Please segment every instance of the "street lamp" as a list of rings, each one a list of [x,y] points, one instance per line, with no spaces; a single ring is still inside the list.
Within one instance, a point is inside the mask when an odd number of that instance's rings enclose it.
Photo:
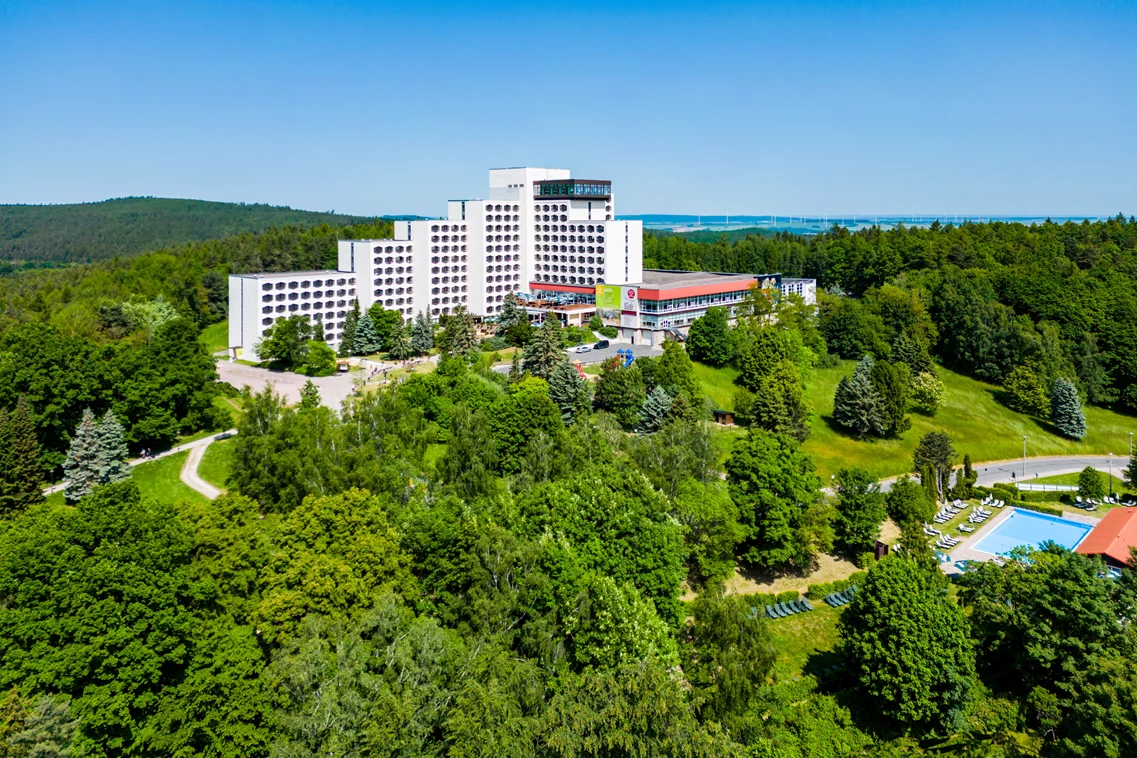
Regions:
[[[1113,478],[1112,473],[1112,451],[1109,454],[1109,493],[1112,499],[1112,482]]]
[[[1026,475],[1026,448],[1027,438],[1024,434],[1023,439],[1023,474],[1024,480]]]

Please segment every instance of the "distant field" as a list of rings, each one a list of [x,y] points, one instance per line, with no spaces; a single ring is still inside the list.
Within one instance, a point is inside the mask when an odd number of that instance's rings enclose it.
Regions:
[[[939,373],[946,386],[945,406],[934,418],[911,412],[912,428],[897,439],[877,440],[858,440],[833,422],[833,396],[841,377],[852,372],[854,361],[844,361],[838,367],[814,370],[806,387],[806,394],[814,409],[810,437],[802,447],[813,459],[822,477],[826,480],[842,466],[859,466],[880,478],[908,473],[911,467],[911,456],[921,436],[932,431],[948,431],[960,460],[966,452],[975,462],[1012,459],[1022,456],[1022,437],[1027,435],[1027,454],[1032,457],[1058,455],[1121,453],[1128,451],[1129,430],[1137,430],[1137,418],[1094,407],[1086,407],[1089,434],[1083,441],[1072,441],[1057,435],[1049,423],[1013,412],[996,400],[999,388],[940,367]],[[734,408],[729,401],[735,370],[696,366],[705,392],[719,407]],[[744,435],[744,430],[730,429],[719,432],[727,437]]]
[[[206,449],[198,468],[198,472],[202,479],[223,490],[228,489],[227,480],[231,469],[233,452],[232,439],[212,442]]]

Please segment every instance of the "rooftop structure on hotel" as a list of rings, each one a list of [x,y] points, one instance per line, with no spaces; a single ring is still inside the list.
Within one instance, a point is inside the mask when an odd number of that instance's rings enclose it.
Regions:
[[[1082,554],[1102,556],[1110,567],[1120,568],[1129,565],[1132,548],[1137,547],[1137,508],[1126,508],[1111,509],[1077,547],[1075,551]]]

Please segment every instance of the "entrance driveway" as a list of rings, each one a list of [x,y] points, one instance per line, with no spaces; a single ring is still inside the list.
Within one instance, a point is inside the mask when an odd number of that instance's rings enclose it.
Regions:
[[[220,380],[228,383],[237,388],[249,387],[254,393],[260,393],[270,382],[274,387],[275,391],[285,397],[290,404],[300,402],[300,390],[310,378],[305,376],[288,372],[282,372],[249,366],[223,359],[217,362],[217,369]],[[364,375],[357,372],[350,372],[326,377],[312,377],[311,380],[319,389],[322,404],[338,411],[344,399],[351,395],[354,387],[352,378]]]

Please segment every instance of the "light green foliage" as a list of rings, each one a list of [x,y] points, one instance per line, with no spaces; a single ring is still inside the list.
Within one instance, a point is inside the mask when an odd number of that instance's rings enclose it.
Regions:
[[[0,539],[0,630],[0,680],[6,684],[31,678],[43,691],[71,696],[71,716],[80,719],[79,751],[86,756],[125,755],[147,717],[157,709],[164,688],[175,684],[188,659],[196,628],[190,611],[193,593],[187,570],[192,546],[190,534],[169,506],[142,499],[132,482],[107,485],[81,500],[75,508],[36,508],[15,521]]]
[[[368,310],[379,346],[375,352],[379,350],[391,351],[393,335],[400,325],[404,325],[404,318],[400,311],[385,309],[380,302],[376,302]]]
[[[579,667],[615,667],[652,657],[671,665],[678,665],[677,647],[666,625],[658,616],[653,605],[642,597],[633,585],[626,583],[618,586],[610,577],[593,575],[586,580],[585,589],[577,605],[578,610],[566,620],[566,632],[572,641],[571,654]]]
[[[320,395],[318,387],[310,380],[307,380],[300,391],[300,407],[306,409],[316,409],[320,404]]]
[[[300,316],[296,315],[277,321],[266,329],[255,348],[258,356],[262,359],[282,369],[289,369],[304,364],[311,335],[311,327],[307,320]]]
[[[688,582],[695,586],[725,580],[733,571],[735,548],[745,535],[739,521],[738,510],[729,496],[726,486],[720,481],[701,482],[692,478],[686,478],[679,485],[670,507],[673,516],[684,528],[684,539],[687,545]]]
[[[950,730],[958,726],[970,697],[975,678],[975,659],[968,624],[961,609],[943,592],[941,582],[915,561],[889,556],[873,565],[839,622],[841,645],[853,677],[877,714],[903,729],[917,734]]]
[[[928,415],[934,415],[943,407],[945,399],[945,387],[943,383],[934,373],[922,372],[912,377],[912,399],[915,406]]]
[[[850,758],[863,755],[890,755],[876,749],[870,736],[858,729],[848,708],[841,704],[835,696],[816,692],[816,683],[812,678],[806,677],[801,680],[757,689],[745,723],[749,753],[757,758]]]
[[[692,405],[702,405],[702,398],[699,381],[695,374],[694,367],[686,351],[680,343],[673,341],[666,341],[663,346],[663,353],[658,360],[656,371],[656,384],[663,387],[671,398],[683,393]]]
[[[638,414],[646,398],[642,373],[636,362],[624,369],[615,358],[603,364],[600,376],[595,384],[594,402],[597,409],[611,412],[620,424],[627,428],[632,428],[638,420]]]
[[[935,514],[935,503],[929,500],[922,486],[905,475],[894,482],[890,490],[885,496],[886,511],[890,519],[899,526],[910,522],[921,523],[930,521]]]
[[[788,360],[781,360],[769,372],[758,380],[752,402],[747,402],[750,398],[740,394],[747,391],[743,387],[735,397],[736,404],[742,401],[741,413],[752,424],[773,433],[786,435],[802,443],[810,434],[809,424],[810,410],[803,393],[801,377],[796,365]]]
[[[434,347],[434,331],[430,319],[425,312],[420,311],[415,317],[410,333],[410,345],[413,352],[420,355],[428,353]]]
[[[956,454],[949,436],[944,432],[930,432],[922,437],[913,454],[913,466],[912,471],[919,473],[925,478],[924,469],[930,469],[934,483],[936,496],[943,501]]]
[[[1007,404],[1015,411],[1032,415],[1042,418],[1048,417],[1050,408],[1050,399],[1047,385],[1044,379],[1037,374],[1034,367],[1027,365],[1020,365],[1013,369],[1004,381],[1004,389],[1007,395]]]
[[[871,550],[880,535],[880,527],[886,517],[885,498],[875,480],[864,470],[855,468],[842,468],[836,475],[837,512],[836,527],[837,538],[847,552],[852,555]]]
[[[313,339],[306,343],[306,351],[301,363],[295,367],[297,373],[309,376],[329,376],[335,373],[336,367],[336,354],[325,342]]]
[[[121,306],[123,313],[128,319],[132,329],[144,329],[148,340],[159,327],[177,318],[179,314],[172,305],[160,296],[152,301],[128,302],[123,302]]]
[[[1080,473],[1078,479],[1078,494],[1084,498],[1100,499],[1106,494],[1106,490],[1104,481],[1104,475],[1099,472],[1091,466],[1087,466]]]
[[[654,434],[624,438],[624,445],[631,458],[657,489],[669,499],[674,499],[677,495],[679,486],[688,479],[703,483],[719,480],[719,467],[721,440],[712,433],[709,422],[674,419]]]
[[[1069,438],[1079,440],[1085,437],[1087,433],[1086,418],[1077,389],[1071,381],[1060,377],[1054,383],[1051,389],[1051,411],[1050,420],[1061,433]]]
[[[740,373],[738,380],[739,384],[753,392],[757,392],[762,378],[772,372],[778,364],[784,361],[794,362],[800,359],[800,336],[793,332],[783,331],[773,326],[763,326],[756,323],[747,323],[739,326],[735,331],[736,351],[736,363]]]
[[[352,355],[370,355],[378,353],[382,349],[383,345],[370,311],[363,313],[358,320],[353,337],[352,350]]]
[[[63,696],[56,697],[42,694],[32,700],[18,730],[7,740],[10,745],[2,754],[6,756],[34,758],[69,758],[73,756],[79,721],[71,715],[70,698]],[[7,747],[0,741],[0,751]]]
[[[829,509],[820,496],[820,482],[808,457],[801,453],[795,442],[786,437],[752,429],[747,436],[736,441],[726,466],[732,499],[738,508],[746,536],[739,548],[739,558],[762,569],[810,568],[818,553],[830,548],[832,541]]]
[[[101,464],[97,423],[93,414],[89,408],[83,412],[82,421],[73,434],[63,469],[67,482],[65,493],[68,502],[76,502],[92,492],[94,488],[101,484],[99,472]]]
[[[559,319],[555,314],[549,313],[542,324],[523,349],[522,365],[523,369],[534,376],[544,379],[549,379],[558,365],[567,359],[561,344],[561,335],[562,327]]]
[[[253,616],[263,639],[279,644],[295,633],[304,617],[312,613],[350,617],[382,591],[391,590],[406,596],[414,594],[415,585],[409,569],[409,557],[399,548],[397,531],[389,524],[388,506],[375,496],[355,489],[333,495],[307,498],[285,518],[276,541],[276,552],[264,571],[262,599]]]
[[[480,497],[491,494],[496,488],[495,471],[498,465],[492,428],[485,414],[477,409],[473,410],[464,403],[459,403],[451,416],[451,431],[445,454],[438,462],[438,471],[442,481],[453,487],[459,496],[468,501],[473,501]]]
[[[651,434],[660,430],[666,422],[672,408],[672,400],[662,385],[657,385],[653,391],[649,394],[640,410],[637,427],[637,432],[641,434]]]
[[[589,383],[579,374],[574,366],[566,358],[560,362],[549,377],[549,396],[560,410],[562,419],[566,425],[570,425],[579,417],[587,413],[591,407],[591,399]]]
[[[26,398],[21,396],[12,412],[0,408],[0,519],[12,517],[43,501],[42,487],[43,471],[39,459],[41,451],[35,432],[35,426]]]

